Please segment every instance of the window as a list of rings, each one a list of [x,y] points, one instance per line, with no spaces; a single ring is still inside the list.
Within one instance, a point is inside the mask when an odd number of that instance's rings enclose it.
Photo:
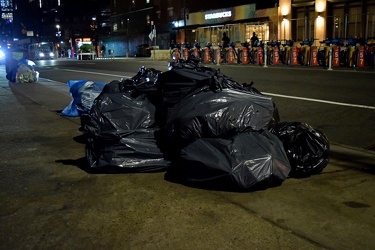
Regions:
[[[168,15],[169,21],[173,21],[173,7],[170,7],[166,10],[168,10]]]
[[[159,19],[160,21],[161,15],[161,11],[159,10],[160,11],[156,11],[157,19]]]

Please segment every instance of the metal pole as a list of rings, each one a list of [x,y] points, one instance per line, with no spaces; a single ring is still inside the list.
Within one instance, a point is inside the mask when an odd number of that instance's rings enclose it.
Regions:
[[[267,64],[267,43],[265,43],[264,46],[264,67],[268,67]]]
[[[183,12],[184,18],[184,40],[185,46],[187,42],[186,29],[186,3],[185,5],[186,0],[183,0],[183,10],[184,14]]]
[[[332,70],[332,44],[330,44],[329,59],[329,63],[328,61],[329,65],[328,70]]]
[[[307,16],[305,16],[304,23],[304,27],[303,40],[305,40],[307,35],[307,28],[308,30],[307,23]]]
[[[297,26],[296,32],[296,36],[294,37],[298,38],[299,36],[299,25],[298,27],[299,23],[299,20],[301,20],[297,18],[296,20],[295,18],[296,24],[296,28]]]
[[[345,37],[343,38],[347,39],[347,31],[348,25],[347,27],[348,20],[348,16],[349,15],[345,14],[344,25],[344,31]]]
[[[127,45],[126,54],[126,58],[128,58],[129,54],[129,18],[127,18]]]
[[[368,29],[369,25],[368,27],[369,19],[369,13],[366,13],[366,24],[365,28],[366,26],[365,31],[365,37],[363,38],[367,39],[368,37]]]

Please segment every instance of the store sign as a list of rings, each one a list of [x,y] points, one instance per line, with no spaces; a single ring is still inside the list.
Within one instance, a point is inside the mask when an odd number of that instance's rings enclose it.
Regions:
[[[205,14],[205,20],[216,19],[228,17],[231,17],[232,15],[232,11],[224,11],[222,12],[218,12]]]

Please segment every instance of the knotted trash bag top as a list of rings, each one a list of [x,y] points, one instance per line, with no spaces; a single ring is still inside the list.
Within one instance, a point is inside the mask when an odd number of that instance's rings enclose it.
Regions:
[[[233,89],[223,89],[222,91],[216,92],[208,91],[199,93],[181,101],[172,108],[168,115],[167,122],[163,131],[166,135],[167,142],[165,142],[167,150],[175,151],[200,138],[229,138],[236,134],[250,129],[255,131],[266,129],[273,116],[274,108],[271,98]]]
[[[297,122],[282,122],[275,125],[275,126],[269,130],[276,135],[283,143],[287,155],[292,168],[290,176],[295,177],[307,177],[314,174],[320,173],[327,165],[329,161],[329,147],[330,149],[329,141],[325,134],[305,123]]]
[[[190,185],[199,184],[209,185],[212,183],[220,183],[220,189],[233,188],[243,190],[248,190],[258,184],[262,186],[262,188],[280,185],[288,176],[291,169],[281,141],[275,136],[266,130],[262,132],[249,131],[241,133],[229,139],[215,138],[201,138],[190,144],[181,151],[179,163],[170,167],[167,171],[168,178],[175,178]]]

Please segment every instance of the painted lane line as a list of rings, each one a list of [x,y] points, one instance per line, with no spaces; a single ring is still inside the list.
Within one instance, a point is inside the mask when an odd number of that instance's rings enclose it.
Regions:
[[[74,70],[64,69],[66,71],[81,73],[92,74],[100,75],[111,76],[123,78],[132,78],[128,76],[119,75],[109,74],[97,72],[83,71],[78,70]]]
[[[263,92],[261,92],[265,95],[292,99],[308,101],[322,103],[330,104],[335,105],[352,107],[368,109],[374,109],[375,111],[375,107],[373,106],[361,105],[357,104],[353,104],[337,102],[324,100],[309,98],[293,96],[290,96],[278,94]],[[77,70],[72,70],[66,69],[64,70],[73,72],[82,73],[87,73],[100,75],[113,76],[125,78],[132,78],[128,76],[126,76],[117,75],[101,73],[97,72],[81,71]]]
[[[282,95],[278,94],[262,92],[265,95],[292,99],[303,100],[307,101],[316,102],[330,104],[342,106],[354,107],[359,108],[370,109],[374,109],[375,111],[375,106],[370,106],[355,104],[344,103],[331,101],[316,99],[308,98],[293,96]]]

